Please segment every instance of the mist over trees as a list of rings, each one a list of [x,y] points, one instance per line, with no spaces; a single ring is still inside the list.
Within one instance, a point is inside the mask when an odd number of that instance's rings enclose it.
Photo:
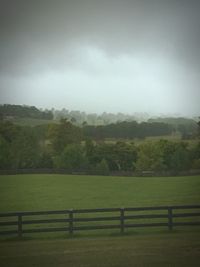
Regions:
[[[116,113],[118,114],[104,112],[101,114],[92,113],[88,114],[84,112],[78,111],[71,111],[64,108],[65,109],[59,110],[57,110],[53,109],[54,119],[58,119],[65,118],[69,120],[74,120],[76,124],[80,126],[89,125],[96,125],[94,126],[100,125],[104,125],[126,121],[136,121],[140,122],[146,120],[150,117],[147,113],[135,113],[132,115],[120,113]]]

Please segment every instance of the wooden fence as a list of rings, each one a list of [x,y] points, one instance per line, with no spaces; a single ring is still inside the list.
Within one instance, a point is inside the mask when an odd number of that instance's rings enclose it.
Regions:
[[[124,233],[125,229],[143,227],[167,227],[171,231],[174,227],[183,226],[200,226],[200,205],[188,205],[186,206],[168,206],[146,207],[112,208],[90,209],[79,209],[48,211],[22,212],[0,213],[0,235],[17,235],[21,237],[25,234],[31,233],[52,232],[66,232],[72,235],[75,231],[86,230],[113,229],[119,229],[121,233]]]

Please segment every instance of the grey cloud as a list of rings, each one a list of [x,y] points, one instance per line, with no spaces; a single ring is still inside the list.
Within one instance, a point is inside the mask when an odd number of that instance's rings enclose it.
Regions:
[[[112,111],[124,110],[132,112],[134,108],[148,109],[156,111],[178,111],[193,114],[200,112],[199,107],[200,90],[198,88],[200,81],[200,21],[199,17],[200,7],[200,1],[190,0],[0,0],[0,93],[1,101],[15,102],[23,104],[26,102],[35,105],[44,103],[48,108],[55,101],[61,105],[69,105],[71,99],[71,107],[91,107],[90,94],[93,98],[93,106]],[[121,101],[124,92],[130,93],[130,97],[123,105]],[[47,99],[37,96],[47,94],[47,90],[51,90],[51,98]],[[160,102],[156,99],[156,95],[160,97]],[[151,104],[147,102],[150,98],[152,100]],[[110,106],[113,98],[115,102]],[[86,92],[84,98],[82,91]],[[70,99],[67,103],[65,99]]]
[[[104,1],[88,0],[44,1],[17,0],[13,1],[7,0],[1,0],[0,28],[1,32],[1,49],[0,53],[1,60],[0,64],[1,71],[18,73],[25,72],[29,70],[35,72],[39,71],[48,67],[53,68],[58,68],[63,65],[66,66],[73,63],[73,47],[77,47],[88,43],[103,49],[111,56],[127,53],[135,53],[148,50],[154,53],[160,52],[168,54],[184,64],[189,64],[193,67],[199,67],[199,55],[200,37],[199,33],[200,25],[198,14],[200,10],[200,1],[168,0],[150,0],[125,1],[111,0]]]

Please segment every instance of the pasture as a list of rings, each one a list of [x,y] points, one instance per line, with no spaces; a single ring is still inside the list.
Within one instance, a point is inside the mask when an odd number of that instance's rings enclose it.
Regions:
[[[187,227],[183,229],[178,228],[171,231],[165,228],[157,229],[139,229],[125,232],[123,236],[117,231],[112,232],[98,231],[93,234],[83,233],[74,234],[74,238],[70,237],[65,234],[37,234],[36,237],[30,236],[25,237],[20,240],[13,238],[0,241],[0,264],[2,267],[29,266],[66,266],[70,267],[93,266],[119,267],[138,266],[199,266],[200,242],[200,236],[199,227]],[[5,175],[0,177],[0,212],[51,210],[77,208],[90,208],[129,207],[171,205],[179,205],[200,204],[200,176],[182,177],[117,177],[95,176],[60,175]]]
[[[87,238],[63,239],[53,239],[1,242],[0,245],[0,263],[1,267],[31,267],[35,266],[50,267],[95,267],[133,267],[131,266],[166,267],[172,266],[181,267],[199,267],[200,239],[200,232],[180,233],[176,232],[170,233],[162,233],[155,233],[151,234],[109,237]]]
[[[62,175],[50,174],[52,175],[4,175],[0,176],[0,212],[27,211],[68,209],[91,208],[128,207],[148,206],[169,205],[181,205],[200,204],[200,176],[170,177],[128,177],[94,176]]]

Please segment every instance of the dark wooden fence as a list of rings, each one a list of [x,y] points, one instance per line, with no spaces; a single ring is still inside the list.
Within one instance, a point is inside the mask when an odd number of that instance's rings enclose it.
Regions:
[[[48,211],[22,212],[0,213],[0,235],[17,235],[21,238],[23,234],[31,233],[52,232],[62,231],[71,234],[72,234],[76,231],[85,230],[113,229],[119,229],[122,234],[127,228],[152,227],[167,227],[171,231],[174,227],[183,226],[200,226],[200,205],[188,205],[186,206],[168,206],[146,207],[112,208],[90,209],[79,209]]]

